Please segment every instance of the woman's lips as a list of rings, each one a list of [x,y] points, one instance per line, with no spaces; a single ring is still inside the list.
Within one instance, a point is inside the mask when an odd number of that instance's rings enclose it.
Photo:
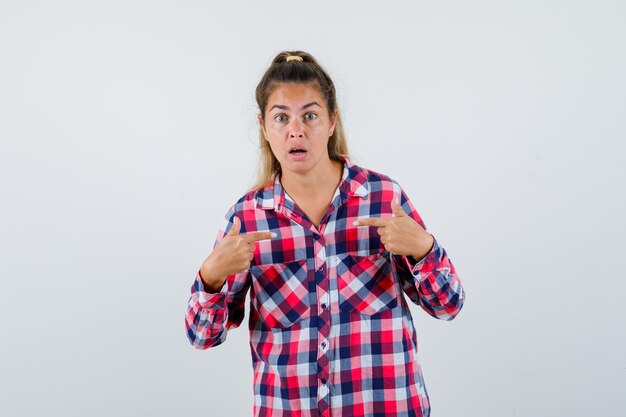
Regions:
[[[307,151],[302,151],[300,152],[289,152],[289,156],[293,159],[291,160],[299,161],[304,159],[307,155]]]

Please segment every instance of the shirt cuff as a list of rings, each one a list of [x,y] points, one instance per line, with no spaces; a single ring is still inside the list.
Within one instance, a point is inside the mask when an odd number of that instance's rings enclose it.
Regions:
[[[417,261],[412,256],[403,256],[405,264],[414,277],[419,280],[425,275],[434,271],[438,266],[442,250],[436,238],[433,235],[434,242],[430,252],[424,256],[421,260]]]
[[[228,280],[225,280],[219,292],[214,293],[206,291],[206,290],[199,271],[198,271],[196,276],[195,283],[196,292],[197,298],[199,303],[202,308],[215,309],[222,309],[225,307],[224,302],[226,297],[228,286]]]

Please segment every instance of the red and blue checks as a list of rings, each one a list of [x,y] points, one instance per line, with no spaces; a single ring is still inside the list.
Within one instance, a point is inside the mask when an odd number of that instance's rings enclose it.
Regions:
[[[409,257],[394,254],[384,249],[375,227],[354,227],[352,221],[362,217],[392,217],[391,201],[396,196],[403,210],[425,228],[420,216],[397,182],[384,175],[360,167],[344,159],[343,178],[319,227],[312,224],[304,213],[285,192],[278,178],[264,189],[247,193],[226,214],[227,223],[217,236],[216,245],[233,225],[233,215],[241,219],[241,232],[268,231],[277,233],[277,238],[259,241],[249,270],[228,277],[218,293],[207,293],[198,273],[192,286],[186,314],[187,337],[193,346],[202,350],[224,343],[228,331],[239,326],[243,319],[246,294],[250,290],[249,327],[254,378],[254,416],[326,417],[393,416],[426,417],[430,415],[430,404],[418,358],[417,338],[411,314],[403,294],[433,317],[451,321],[463,307],[465,293],[454,267],[443,248],[436,239],[431,251],[419,262]]]

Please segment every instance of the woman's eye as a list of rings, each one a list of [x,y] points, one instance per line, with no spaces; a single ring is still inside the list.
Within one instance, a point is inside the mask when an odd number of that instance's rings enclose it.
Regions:
[[[313,120],[317,118],[317,115],[314,113],[309,113],[305,114],[305,119],[308,120]]]
[[[275,121],[280,122],[282,122],[286,120],[286,116],[281,114],[275,116]]]

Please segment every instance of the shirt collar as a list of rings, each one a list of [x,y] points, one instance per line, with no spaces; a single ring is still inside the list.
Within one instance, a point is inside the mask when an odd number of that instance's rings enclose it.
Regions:
[[[341,181],[338,188],[341,196],[342,202],[347,200],[353,196],[367,198],[369,191],[369,184],[367,180],[367,174],[364,169],[350,162],[347,156],[342,156],[343,164],[343,172]],[[274,182],[269,184],[263,189],[259,190],[256,195],[257,207],[258,209],[281,211],[285,205],[285,192],[280,181],[279,175],[274,175]]]

